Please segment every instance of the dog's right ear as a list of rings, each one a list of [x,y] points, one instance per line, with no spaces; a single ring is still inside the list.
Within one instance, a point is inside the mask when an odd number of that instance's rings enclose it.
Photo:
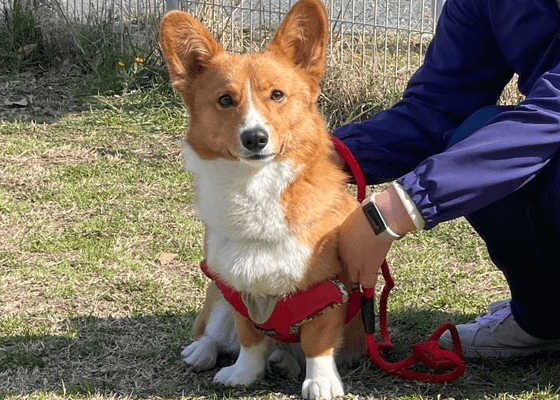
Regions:
[[[284,19],[277,32],[275,37],[268,47],[267,50],[279,57],[286,57],[297,67],[305,71],[313,80],[314,84],[318,86],[325,73],[327,56],[327,46],[329,35],[329,24],[327,14],[324,5],[321,0],[299,0],[290,10]]]
[[[171,11],[165,17],[162,23],[160,33],[160,39],[163,52],[173,85],[178,92],[183,96],[187,93],[193,80],[207,68],[212,58],[225,51],[212,35],[196,18],[182,11]]]

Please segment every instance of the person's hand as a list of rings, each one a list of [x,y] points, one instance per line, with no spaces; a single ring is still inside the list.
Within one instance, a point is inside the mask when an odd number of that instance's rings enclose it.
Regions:
[[[391,243],[378,238],[374,233],[360,206],[340,225],[339,238],[339,252],[346,269],[348,277],[351,283],[360,283],[363,288],[374,288],[377,281],[378,272],[391,247]],[[396,233],[402,235],[415,230],[416,228],[394,188],[390,188],[376,196],[376,203],[388,226]]]
[[[339,249],[341,258],[346,268],[350,283],[359,283],[365,288],[374,288],[377,281],[378,271],[392,245],[388,242],[383,241],[377,238],[362,210],[359,206],[341,225],[339,236]]]

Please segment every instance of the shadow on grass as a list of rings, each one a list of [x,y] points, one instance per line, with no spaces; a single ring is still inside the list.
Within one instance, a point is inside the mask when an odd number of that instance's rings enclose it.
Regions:
[[[287,380],[269,377],[260,383],[248,388],[227,388],[212,383],[213,376],[219,368],[234,361],[230,358],[222,358],[214,370],[196,374],[186,368],[180,359],[180,352],[190,341],[190,334],[195,315],[166,314],[134,317],[104,318],[83,315],[64,322],[60,335],[9,337],[0,338],[0,399],[39,392],[60,396],[84,396],[98,394],[109,396],[132,396],[136,398],[163,397],[184,397],[188,398],[209,396],[230,397],[265,397],[274,392],[274,399],[300,395],[302,378]],[[340,370],[347,392],[358,396],[392,398],[411,396],[469,398],[496,397],[506,393],[514,396],[544,388],[558,388],[560,381],[559,354],[547,354],[505,361],[493,360],[469,362],[465,376],[455,383],[445,386],[403,381],[389,376],[380,371],[367,360],[354,369]],[[455,318],[448,314],[437,311],[408,310],[391,314],[390,329],[397,351],[389,358],[400,359],[407,357],[413,344],[427,339],[440,322]]]
[[[4,76],[6,83],[3,91],[0,95],[0,119],[6,122],[21,121],[39,124],[52,124],[70,115],[78,114],[90,111],[112,110],[123,108],[126,112],[144,111],[148,108],[165,106],[170,108],[177,107],[182,107],[180,99],[173,91],[166,70],[162,65],[157,67],[158,72],[161,76],[145,85],[134,87],[125,92],[121,90],[109,92],[104,96],[98,93],[105,93],[98,85],[108,83],[102,81],[94,75],[85,75],[71,65],[63,71],[55,69],[44,71],[40,69],[31,69],[12,76]]]

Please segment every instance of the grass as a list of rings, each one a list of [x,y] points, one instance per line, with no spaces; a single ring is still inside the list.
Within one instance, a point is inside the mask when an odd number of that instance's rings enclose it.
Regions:
[[[189,119],[177,96],[171,90],[156,48],[141,51],[131,46],[125,54],[103,20],[87,31],[53,22],[53,8],[31,12],[19,8],[15,14],[0,14],[0,26],[10,33],[0,37],[0,48],[7,57],[0,60],[0,263],[0,400],[25,399],[49,400],[90,399],[288,399],[300,394],[301,381],[269,378],[251,388],[227,388],[211,383],[215,371],[195,374],[184,367],[178,354],[191,340],[192,323],[201,306],[207,281],[197,267],[202,255],[203,230],[193,206],[192,178],[184,171],[179,149]],[[411,236],[395,244],[389,260],[397,285],[390,298],[390,328],[397,349],[392,359],[407,357],[413,344],[425,340],[442,321],[465,322],[484,310],[488,303],[509,296],[505,281],[489,260],[483,243],[463,219]],[[383,374],[365,360],[359,367],[340,371],[350,399],[559,399],[560,373],[557,353],[505,361],[491,360],[470,362],[465,376],[455,384],[443,386],[401,381]],[[323,86],[321,105],[329,127],[364,119],[397,100],[402,86],[386,91],[379,77],[388,70],[399,71],[398,80],[406,81],[403,66],[419,63],[420,59],[404,60],[403,47],[424,47],[422,40],[384,37],[370,43],[360,40],[349,53],[333,53],[345,45],[333,40],[331,59],[352,66],[348,70],[331,65]],[[391,55],[370,69],[358,68],[372,47],[393,48]],[[512,81],[500,103],[509,105],[521,99]],[[35,40],[38,46],[23,58],[19,49]],[[25,98],[27,105],[5,105]],[[219,366],[233,362],[225,358]]]
[[[176,96],[159,89],[120,96],[75,97],[70,92],[57,108],[57,116],[38,123],[25,117],[26,110],[11,111],[11,119],[0,124],[0,399],[66,399],[176,398],[287,399],[299,394],[301,381],[269,378],[250,388],[225,388],[211,383],[215,371],[195,374],[183,367],[179,354],[189,342],[193,321],[202,303],[206,280],[196,266],[202,257],[203,228],[194,214],[191,176],[184,172],[179,145],[189,119]],[[397,347],[394,360],[408,356],[412,344],[425,340],[442,321],[464,322],[484,310],[488,303],[508,296],[507,287],[500,273],[491,264],[481,241],[464,220],[443,224],[432,231],[412,235],[396,244],[389,260],[397,285],[390,299],[390,329]],[[356,368],[341,371],[350,398],[426,399],[430,398],[509,399],[559,399],[560,373],[557,354],[504,361],[493,360],[470,362],[465,377],[454,384],[445,386],[399,381],[380,372],[367,361]],[[61,76],[72,92],[79,87],[74,78]],[[47,75],[37,85],[41,88],[57,80]],[[178,254],[171,262],[160,262],[163,253]],[[34,94],[38,104],[48,103],[40,90]],[[13,89],[25,91],[25,80],[21,80]]]

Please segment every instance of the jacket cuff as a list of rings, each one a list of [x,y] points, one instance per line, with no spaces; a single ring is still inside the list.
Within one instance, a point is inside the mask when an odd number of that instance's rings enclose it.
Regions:
[[[426,223],[416,205],[412,199],[404,189],[402,185],[395,181],[393,184],[393,186],[400,199],[417,230],[421,230],[425,228]]]

